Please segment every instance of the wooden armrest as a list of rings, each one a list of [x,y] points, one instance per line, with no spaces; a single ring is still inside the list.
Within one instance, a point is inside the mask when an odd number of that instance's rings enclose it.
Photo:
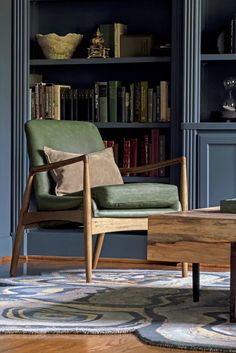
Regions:
[[[76,157],[57,162],[46,164],[30,168],[30,175],[33,175],[40,172],[44,172],[47,171],[68,165],[70,165],[78,162],[81,161],[85,162],[88,158],[89,157],[86,154]]]
[[[121,173],[141,173],[149,171],[152,171],[161,168],[178,164],[181,164],[187,161],[185,157],[179,157],[179,158],[168,160],[160,162],[154,164],[150,164],[136,167],[130,168],[120,168]]]

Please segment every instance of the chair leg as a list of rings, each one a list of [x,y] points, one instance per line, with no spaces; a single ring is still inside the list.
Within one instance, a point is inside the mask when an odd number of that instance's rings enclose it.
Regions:
[[[97,237],[94,251],[93,260],[93,269],[96,269],[101,252],[104,240],[105,234],[106,233],[100,233],[102,234],[98,234]]]
[[[92,278],[92,234],[90,231],[90,229],[85,227],[84,234],[85,252],[85,257],[86,275],[86,282],[89,283],[91,282]]]
[[[25,227],[22,224],[18,224],[16,232],[15,240],[13,250],[11,262],[10,272],[10,276],[14,277],[15,275],[16,277],[17,268],[20,252],[21,246],[22,244]]]
[[[182,263],[182,277],[188,277],[188,264],[189,263],[186,262]]]

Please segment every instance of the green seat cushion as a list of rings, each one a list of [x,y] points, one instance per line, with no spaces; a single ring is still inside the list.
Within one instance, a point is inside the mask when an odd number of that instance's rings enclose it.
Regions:
[[[101,186],[93,188],[92,195],[99,209],[130,209],[163,208],[171,208],[175,209],[178,208],[179,201],[178,190],[175,185],[156,183],[133,183],[131,184],[115,185]]]

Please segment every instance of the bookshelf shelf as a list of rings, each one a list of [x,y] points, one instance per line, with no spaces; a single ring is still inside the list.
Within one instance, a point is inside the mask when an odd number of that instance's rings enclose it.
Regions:
[[[154,63],[163,63],[170,62],[171,58],[167,56],[163,57],[162,56],[158,57],[152,56],[154,57],[137,57],[115,58],[105,58],[107,59],[99,58],[88,59],[86,58],[78,58],[55,60],[57,59],[51,60],[53,59],[34,59],[30,60],[30,65],[31,67],[38,66],[62,66],[85,65],[96,65],[119,64],[131,64]]]
[[[159,128],[157,129],[164,128],[170,128],[171,124],[166,122],[154,123],[131,123],[113,123],[110,122],[106,123],[95,123],[96,126],[100,129],[111,129],[115,128],[120,129],[118,128],[125,129],[138,129],[151,128],[149,129],[155,128]]]
[[[236,54],[202,54],[201,57],[201,61],[235,61],[236,59]]]

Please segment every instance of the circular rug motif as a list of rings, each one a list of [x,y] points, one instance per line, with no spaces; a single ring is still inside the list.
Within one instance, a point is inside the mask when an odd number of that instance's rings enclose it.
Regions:
[[[0,333],[82,333],[95,334],[124,333],[133,332],[143,341],[150,344],[169,347],[211,351],[236,352],[236,325],[229,322],[229,273],[201,273],[201,294],[199,303],[192,302],[191,276],[182,279],[180,271],[128,270],[94,270],[93,283],[86,284],[83,270],[70,270],[56,272],[39,276],[27,276],[0,280]]]

